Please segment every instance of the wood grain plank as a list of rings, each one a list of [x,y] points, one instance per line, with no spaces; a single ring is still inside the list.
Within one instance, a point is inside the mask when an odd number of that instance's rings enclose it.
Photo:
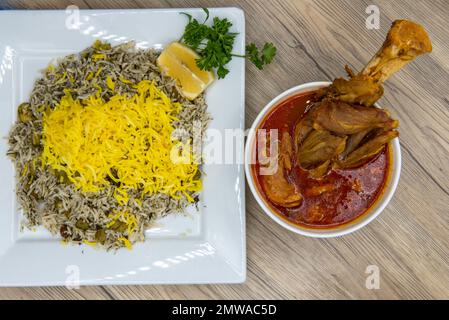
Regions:
[[[64,287],[43,287],[21,288],[0,288],[0,300],[76,300],[108,300],[110,297],[103,288],[98,286],[99,287],[83,287],[79,289],[68,289]]]

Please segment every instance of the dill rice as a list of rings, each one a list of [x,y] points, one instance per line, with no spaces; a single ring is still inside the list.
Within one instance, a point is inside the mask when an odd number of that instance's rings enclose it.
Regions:
[[[161,93],[161,99],[170,98],[164,102],[174,105],[170,120],[170,130],[176,130],[179,141],[193,141],[194,123],[200,123],[203,136],[210,119],[203,95],[192,101],[183,98],[177,89],[173,79],[162,76],[156,64],[159,51],[137,49],[132,41],[112,47],[109,43],[96,42],[78,54],[69,55],[49,65],[35,84],[29,101],[18,106],[18,118],[8,136],[9,146],[8,155],[14,163],[17,177],[16,194],[24,215],[23,226],[30,229],[40,226],[61,237],[64,243],[82,243],[106,249],[131,248],[134,243],[145,240],[145,230],[151,227],[156,219],[169,214],[182,214],[187,207],[197,202],[201,184],[200,180],[201,174],[197,165],[188,165],[180,171],[196,186],[189,189],[183,181],[178,189],[163,188],[163,181],[158,182],[156,188],[151,183],[154,179],[146,173],[145,180],[131,179],[129,171],[121,183],[120,174],[125,171],[119,166],[110,165],[106,171],[96,162],[97,167],[88,166],[89,170],[82,171],[75,160],[83,155],[77,154],[69,163],[56,133],[51,131],[52,126],[73,119],[64,119],[58,111],[70,113],[66,101],[72,99],[79,109],[77,115],[87,112],[95,113],[94,104],[99,105],[98,110],[103,110],[100,105],[119,108],[116,114],[127,114],[112,102],[118,99],[128,102],[143,94],[142,87],[154,85],[156,91]],[[69,126],[60,135],[68,139]],[[145,154],[148,159],[152,154]],[[97,186],[95,181],[102,181]],[[99,171],[103,176],[97,177]],[[128,136],[135,137],[132,132]]]

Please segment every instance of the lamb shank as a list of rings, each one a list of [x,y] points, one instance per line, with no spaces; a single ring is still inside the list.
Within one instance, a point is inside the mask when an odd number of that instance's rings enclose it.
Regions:
[[[373,106],[381,97],[384,91],[383,84],[389,77],[421,54],[431,52],[432,46],[429,38],[423,27],[413,22],[402,20],[397,20],[393,24],[382,47],[360,73],[356,74],[346,65],[349,80],[341,78],[334,80],[332,84],[318,93],[320,101],[314,104],[303,119],[296,125],[293,140],[298,163],[303,168],[310,171],[311,175],[318,178],[324,175],[331,168],[346,168],[359,166],[383,150],[384,145],[398,136],[398,121],[392,119],[388,111]]]
[[[278,160],[278,169],[275,175],[262,176],[262,184],[269,199],[277,205],[288,208],[299,206],[303,197],[290,182],[289,175],[293,166],[299,166],[310,174],[313,178],[320,179],[328,173],[330,169],[343,169],[356,167],[364,164],[382,151],[387,143],[398,136],[398,121],[391,118],[390,114],[387,110],[378,108],[373,105],[384,95],[383,83],[392,75],[418,56],[432,51],[431,41],[423,27],[413,22],[405,20],[398,20],[393,23],[381,48],[361,72],[356,74],[346,65],[346,69],[349,79],[339,78],[334,80],[332,84],[317,93],[317,98],[294,128],[293,137],[287,132],[283,132],[279,147]]]

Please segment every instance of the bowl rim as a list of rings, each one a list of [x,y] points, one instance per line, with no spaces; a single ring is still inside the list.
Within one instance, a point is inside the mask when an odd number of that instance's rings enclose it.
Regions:
[[[270,101],[259,113],[251,126],[245,146],[245,172],[248,185],[256,201],[265,213],[272,219],[285,228],[291,231],[304,236],[316,238],[330,238],[343,236],[354,232],[362,228],[378,217],[391,200],[397,188],[400,178],[402,164],[400,143],[398,137],[390,142],[390,147],[392,166],[389,178],[382,194],[368,211],[352,221],[342,225],[330,228],[309,228],[297,225],[282,218],[270,208],[262,197],[253,178],[251,166],[251,161],[253,147],[255,139],[255,131],[270,111],[282,101],[289,97],[300,93],[314,90],[328,86],[332,82],[324,81],[318,82],[308,82],[291,88],[281,93]],[[375,107],[380,107],[377,103]]]

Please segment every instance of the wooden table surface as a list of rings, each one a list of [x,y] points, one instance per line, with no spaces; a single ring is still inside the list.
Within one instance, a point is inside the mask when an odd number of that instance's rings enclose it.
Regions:
[[[0,288],[0,299],[221,299],[251,299],[255,298],[294,299],[354,299],[449,298],[449,95],[447,88],[449,81],[449,4],[448,0],[406,1],[341,0],[251,1],[139,1],[73,1],[59,0],[55,1],[3,1],[5,8],[34,9],[63,9],[72,2],[82,8],[207,7],[224,6],[241,6],[246,14],[246,40],[260,44],[270,40],[277,45],[278,53],[275,62],[262,72],[247,63],[246,90],[246,127],[250,125],[264,105],[279,93],[293,86],[310,81],[329,80],[344,75],[343,65],[347,64],[358,71],[380,46],[392,21],[398,18],[412,19],[424,25],[429,32],[434,46],[433,54],[419,58],[387,82],[381,104],[388,107],[401,122],[400,130],[403,161],[401,179],[395,197],[380,217],[362,230],[341,238],[327,240],[311,239],[294,234],[282,228],[265,215],[247,189],[247,231],[248,275],[246,283],[238,285],[140,286],[83,287],[78,290],[69,290],[63,287],[41,288]],[[375,3],[380,9],[380,30],[368,30],[365,25],[366,7]],[[366,289],[367,269],[370,265],[378,266],[380,274],[380,289]]]

